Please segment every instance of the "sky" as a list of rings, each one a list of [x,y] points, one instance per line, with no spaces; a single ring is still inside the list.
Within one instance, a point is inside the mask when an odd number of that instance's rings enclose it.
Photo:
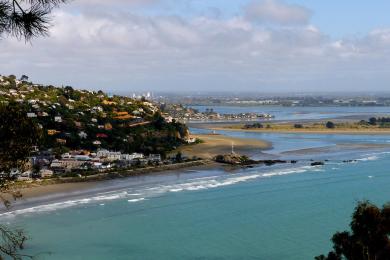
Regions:
[[[33,82],[58,86],[69,85],[77,88],[100,89],[110,92],[157,91],[246,91],[266,92],[383,91],[390,90],[390,15],[390,0],[328,0],[324,1],[308,0],[89,0],[74,0],[56,9],[52,15],[52,24],[49,37],[35,39],[30,43],[7,37],[0,38],[0,74],[28,75]]]

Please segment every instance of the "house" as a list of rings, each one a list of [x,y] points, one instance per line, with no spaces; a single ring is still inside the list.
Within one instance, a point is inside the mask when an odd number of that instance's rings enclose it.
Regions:
[[[170,123],[174,122],[173,121],[173,117],[171,116],[163,116],[163,117],[165,121],[165,122]]]
[[[55,116],[54,119],[54,121],[58,123],[62,123],[62,117],[60,116]]]
[[[86,139],[88,135],[83,131],[82,131],[78,133],[79,137],[82,139]]]
[[[53,176],[54,172],[52,170],[46,169],[41,169],[39,173],[42,179],[43,178],[49,178]]]
[[[47,117],[48,115],[48,113],[46,112],[40,112],[38,115],[41,117]]]
[[[64,159],[68,159],[72,158],[72,155],[69,153],[65,153],[61,155],[61,158]]]
[[[49,136],[52,136],[57,134],[61,132],[53,129],[48,129],[47,132]]]
[[[80,161],[89,161],[92,159],[87,155],[77,155],[73,157],[75,158],[73,159]]]
[[[52,169],[61,170],[61,169],[70,170],[77,168],[79,168],[86,162],[84,161],[80,161],[73,159],[63,159],[61,160],[53,160],[50,166]]]
[[[17,180],[20,181],[30,181],[32,177],[32,173],[31,171],[27,171],[22,173],[18,176]]]
[[[106,123],[104,126],[105,130],[109,131],[113,129],[112,125],[110,123]]]
[[[37,114],[33,112],[29,112],[28,114],[27,112],[27,117],[30,118],[36,118],[37,116]]]
[[[112,152],[105,149],[99,149],[97,152],[97,157],[105,160],[106,161],[114,161],[121,160],[122,156],[121,152]]]
[[[188,137],[188,139],[187,137],[185,141],[188,143],[186,144],[192,144],[196,142],[196,138],[192,137]]]
[[[121,120],[126,120],[134,118],[135,117],[129,114],[130,113],[123,111],[125,112],[115,112],[116,116],[115,115],[114,119]]]
[[[150,154],[148,158],[149,163],[150,162],[157,163],[161,162],[161,155],[159,154]]]
[[[121,157],[122,160],[132,161],[136,159],[140,159],[144,158],[144,155],[140,153],[135,153],[131,154],[122,154]]]
[[[105,105],[117,105],[117,103],[112,101],[107,100],[103,100],[102,104],[103,103]]]
[[[94,143],[92,144],[97,145],[101,145],[101,141],[96,140],[92,142]]]
[[[108,138],[108,135],[107,135],[103,133],[100,133],[96,134],[96,137],[99,138]]]
[[[56,141],[57,143],[62,144],[66,144],[67,141],[65,139],[57,138]]]

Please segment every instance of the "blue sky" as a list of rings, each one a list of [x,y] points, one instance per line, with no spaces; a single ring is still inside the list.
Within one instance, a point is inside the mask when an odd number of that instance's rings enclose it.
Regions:
[[[367,1],[367,0],[307,0],[284,0],[285,3],[295,4],[303,6],[309,9],[313,12],[312,23],[317,26],[323,31],[334,37],[355,36],[361,36],[376,28],[386,27],[390,27],[390,18],[389,14],[390,8],[390,1],[382,0]],[[225,17],[234,16],[240,13],[241,9],[246,5],[253,1],[249,0],[194,0],[190,1],[163,1],[157,5],[146,5],[137,11],[149,14],[177,14],[183,16],[192,16],[202,14],[212,14],[213,9],[218,9],[221,15]]]
[[[220,90],[267,91],[363,91],[367,90],[378,91],[388,90],[390,76],[386,68],[390,67],[390,1],[336,0],[173,0],[76,0],[54,11],[50,37],[33,40],[32,45],[9,38],[0,41],[0,59],[9,61],[0,65],[0,74],[28,74],[33,81],[58,85],[70,85],[81,88],[102,89],[112,92],[193,90],[200,91]]]

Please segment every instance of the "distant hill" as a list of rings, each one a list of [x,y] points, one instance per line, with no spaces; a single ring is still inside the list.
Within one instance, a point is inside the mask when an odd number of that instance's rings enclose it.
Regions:
[[[24,75],[18,80],[14,75],[0,77],[0,104],[5,105],[12,105],[23,106],[26,111],[26,116],[30,118],[43,129],[43,136],[40,150],[51,149],[60,152],[72,149],[83,149],[93,151],[100,148],[125,152],[141,152],[146,154],[155,153],[164,154],[169,151],[184,143],[188,135],[188,130],[186,126],[178,122],[167,120],[162,116],[158,106],[144,99],[138,100],[123,96],[112,96],[100,91],[77,90],[69,86],[65,87],[45,86],[32,83],[28,81],[28,77]]]

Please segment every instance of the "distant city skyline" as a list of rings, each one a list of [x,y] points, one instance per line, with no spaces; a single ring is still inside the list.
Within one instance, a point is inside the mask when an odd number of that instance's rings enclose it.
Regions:
[[[185,91],[217,91],[282,92],[385,91],[389,89],[390,75],[387,70],[390,64],[390,2],[383,0],[371,2],[360,0],[355,1],[263,0],[116,0],[112,1],[92,0],[74,0],[54,11],[53,24],[48,38],[33,39],[32,44],[10,38],[0,38],[0,74],[28,75],[32,81],[47,84],[73,86],[77,88],[100,89],[114,93]]]

